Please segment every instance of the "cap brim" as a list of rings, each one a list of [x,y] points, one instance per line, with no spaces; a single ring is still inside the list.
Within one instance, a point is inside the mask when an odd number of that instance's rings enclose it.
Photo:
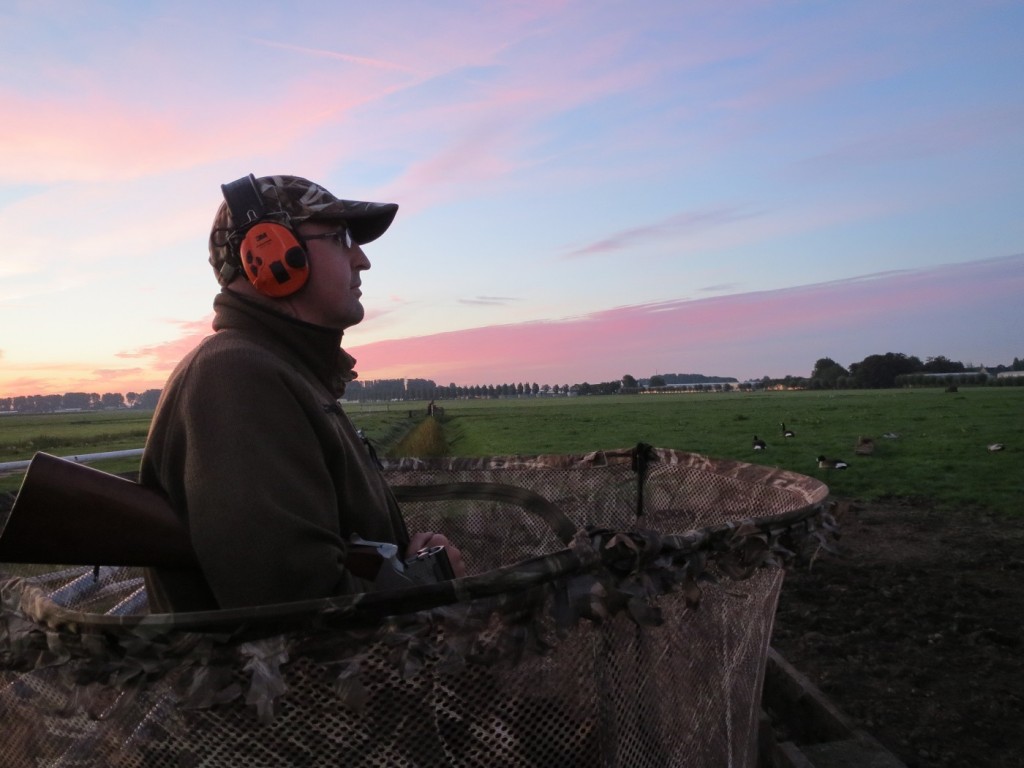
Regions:
[[[317,213],[309,219],[340,219],[346,222],[354,240],[361,245],[371,242],[384,234],[394,220],[399,206],[393,203],[381,203],[339,200],[337,205],[331,205]]]

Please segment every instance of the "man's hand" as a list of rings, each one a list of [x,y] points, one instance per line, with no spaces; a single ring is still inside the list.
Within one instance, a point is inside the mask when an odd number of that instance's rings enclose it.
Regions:
[[[418,532],[411,535],[410,542],[406,554],[406,558],[413,557],[421,550],[429,547],[440,546],[444,547],[456,579],[466,575],[465,565],[462,558],[460,550],[453,545],[443,534],[428,532]]]

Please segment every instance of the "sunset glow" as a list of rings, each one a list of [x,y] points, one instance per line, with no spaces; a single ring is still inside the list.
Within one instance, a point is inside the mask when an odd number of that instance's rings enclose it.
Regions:
[[[398,202],[399,214],[389,233],[366,249],[373,266],[362,282],[367,319],[344,337],[363,380],[412,377],[465,385],[527,381],[555,385],[682,372],[750,378],[808,375],[816,359],[829,356],[845,366],[872,354],[895,352],[996,366],[1024,356],[1024,45],[1024,6],[1017,2],[851,3],[643,3],[530,0],[511,4],[382,2],[358,7],[315,1],[298,9],[276,3],[91,4],[59,1],[0,9],[0,317],[0,396],[152,390],[209,330],[216,284],[206,260],[206,240],[222,184],[248,174],[292,173],[314,179],[344,198]]]

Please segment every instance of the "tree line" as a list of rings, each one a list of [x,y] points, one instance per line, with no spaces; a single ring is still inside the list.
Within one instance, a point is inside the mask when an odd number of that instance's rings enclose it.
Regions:
[[[442,399],[493,399],[515,397],[577,396],[661,392],[699,392],[746,391],[771,388],[815,389],[885,388],[907,386],[940,386],[955,383],[1024,385],[1024,376],[1010,379],[995,379],[996,374],[1007,371],[1024,371],[1024,359],[1014,358],[1012,364],[977,368],[942,356],[927,358],[924,362],[915,356],[892,352],[869,356],[847,368],[828,357],[817,359],[809,376],[767,377],[741,382],[732,377],[716,377],[699,374],[659,374],[639,379],[628,373],[614,381],[554,385],[523,382],[465,386],[452,383],[444,387],[429,379],[408,379],[354,380],[347,385],[345,399],[353,401],[426,401]],[[162,390],[150,389],[140,393],[95,393],[71,392],[63,394],[0,397],[0,413],[42,413],[120,409],[153,410]]]
[[[948,385],[955,382],[970,384],[986,384],[994,382],[998,373],[1013,371],[1024,371],[1024,360],[1015,357],[1011,365],[985,366],[974,367],[942,356],[930,357],[923,362],[917,356],[889,352],[884,354],[871,355],[845,368],[830,358],[821,358],[816,362],[809,378],[802,381],[804,387],[813,389],[888,388],[902,386],[933,386]],[[1005,380],[1012,383],[1024,384],[1023,378]]]
[[[60,394],[0,397],[0,412],[33,413],[43,413],[85,411],[134,408],[151,410],[156,407],[161,391],[160,389],[150,389],[140,393],[132,392],[124,393],[95,393],[71,392]]]

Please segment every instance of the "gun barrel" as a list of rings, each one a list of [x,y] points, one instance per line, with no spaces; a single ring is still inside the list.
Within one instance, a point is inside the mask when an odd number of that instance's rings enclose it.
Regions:
[[[198,568],[185,525],[176,514],[163,494],[126,479],[83,465],[40,452],[33,457],[6,523],[0,523],[0,562],[78,565],[116,565],[173,568]]]

